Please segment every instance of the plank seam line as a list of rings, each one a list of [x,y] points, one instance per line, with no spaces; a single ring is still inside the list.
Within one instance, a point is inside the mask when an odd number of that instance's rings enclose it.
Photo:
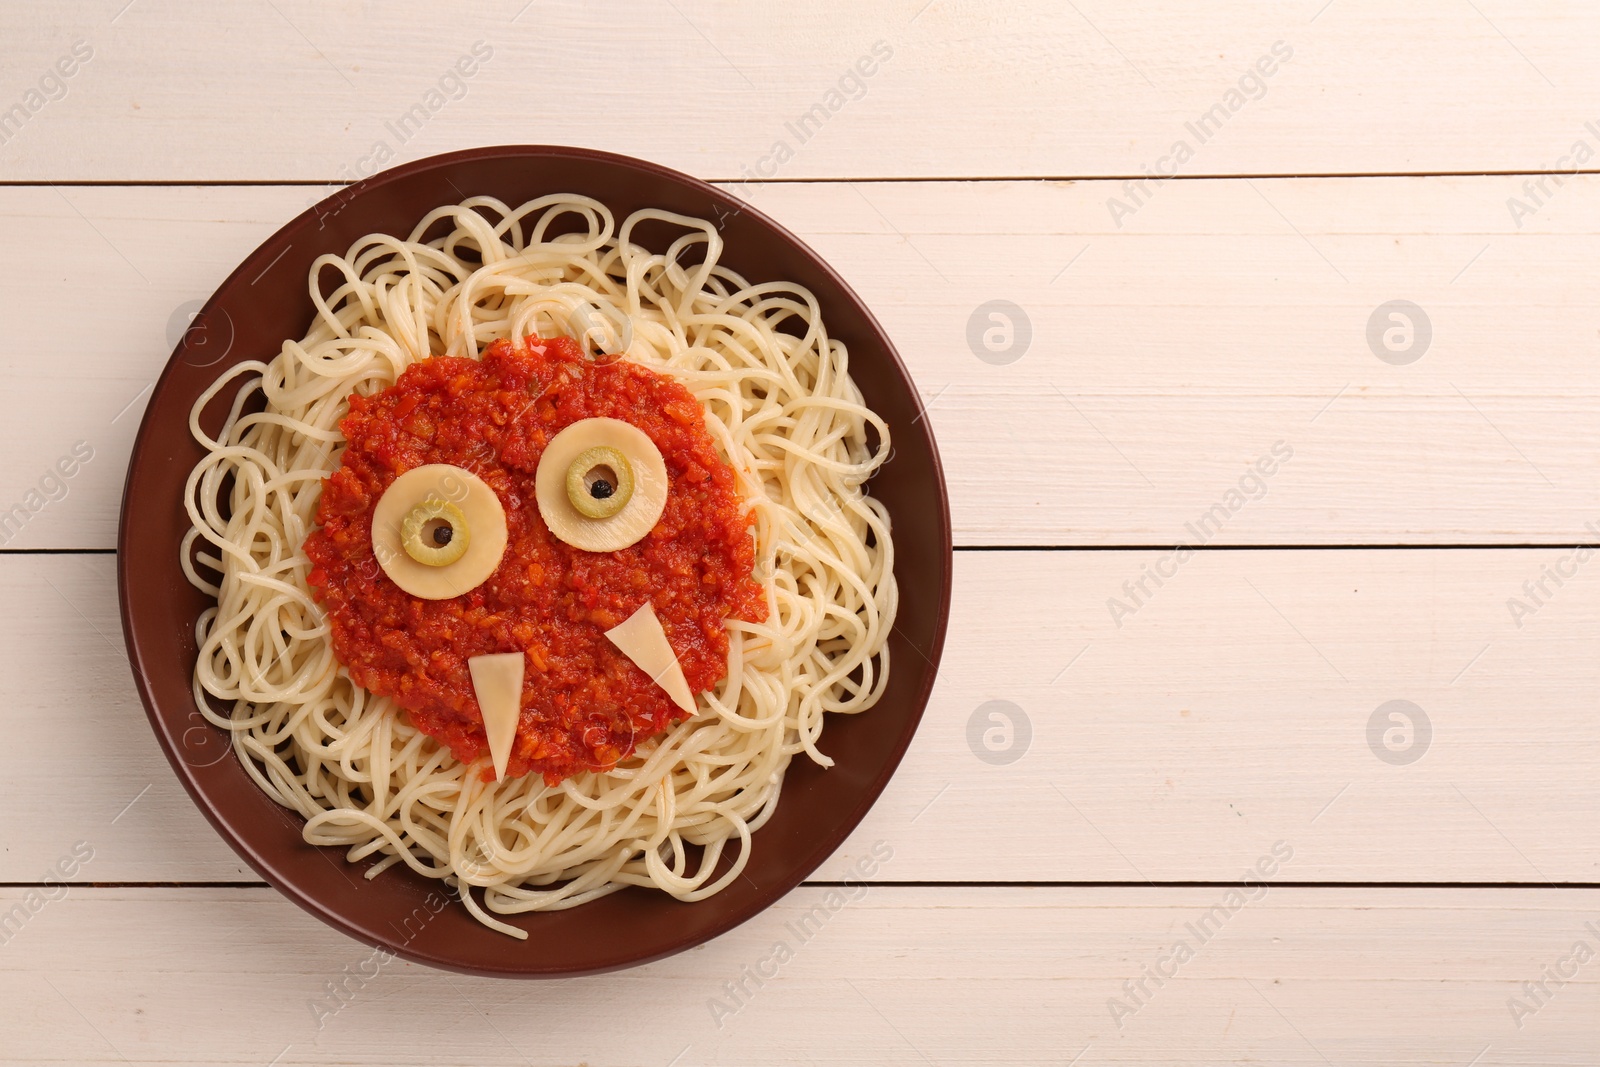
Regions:
[[[1086,175],[918,175],[859,177],[837,176],[756,178],[722,177],[700,178],[710,184],[736,186],[857,184],[1122,182],[1149,180],[1150,175],[1142,173]],[[351,180],[291,178],[263,179],[20,179],[0,180],[0,187],[32,188],[57,187],[79,188],[160,187],[346,187],[355,183]],[[1471,170],[1341,172],[1322,171],[1174,174],[1162,180],[1185,182],[1210,181],[1423,178],[1474,177],[1546,177],[1552,171],[1529,169]],[[1600,175],[1599,169],[1561,169],[1562,176]]]
[[[862,884],[888,888],[983,888],[1006,889],[1049,888],[1153,888],[1160,889],[1213,888],[1217,889],[1250,888],[1250,883],[1235,881],[1189,880],[1146,881],[1134,880],[1021,880],[999,881],[937,880],[874,880],[860,881],[808,880],[800,883],[801,887],[828,888],[851,888]],[[1270,881],[1271,888],[1298,889],[1429,889],[1490,890],[1525,889],[1534,890],[1600,890],[1600,882],[1364,881],[1301,881]],[[0,890],[39,889],[63,885],[73,889],[272,889],[269,883],[260,881],[144,881],[113,881],[44,883],[0,881]]]
[[[1331,551],[1471,551],[1493,550],[1600,549],[1600,544],[1568,541],[1539,542],[1379,543],[1303,543],[1178,545],[1162,543],[1131,543],[1082,545],[1032,544],[1010,545],[996,544],[954,545],[955,552],[1141,552],[1174,551],[1184,547],[1193,552],[1237,552],[1260,551],[1290,552]],[[115,548],[0,548],[0,558],[11,556],[88,555],[115,556]]]
[[[115,555],[116,550],[112,548],[25,548],[21,549],[3,548],[0,552],[0,557],[9,556],[54,555]]]

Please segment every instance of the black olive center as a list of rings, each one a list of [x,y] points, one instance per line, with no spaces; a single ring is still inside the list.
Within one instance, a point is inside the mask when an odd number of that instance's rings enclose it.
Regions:
[[[605,499],[611,497],[615,491],[612,483],[603,478],[597,478],[589,487],[589,493],[593,499]]]
[[[442,547],[450,544],[453,538],[453,527],[446,523],[436,526],[432,531],[432,539],[435,545]]]

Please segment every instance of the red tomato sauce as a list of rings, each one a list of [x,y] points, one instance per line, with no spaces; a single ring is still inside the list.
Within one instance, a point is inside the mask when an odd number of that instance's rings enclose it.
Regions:
[[[394,699],[421,731],[439,740],[465,763],[488,753],[467,661],[478,654],[523,651],[526,657],[521,713],[508,771],[510,778],[540,771],[551,786],[580,771],[609,768],[683,715],[661,688],[603,635],[650,600],[694,693],[709,690],[726,675],[727,619],[765,620],[764,590],[751,577],[754,559],[753,519],[736,493],[734,472],[717,452],[699,403],[682,384],[635,363],[592,363],[571,339],[529,339],[522,347],[498,341],[478,360],[440,356],[414,363],[391,387],[368,398],[352,396],[341,428],[349,442],[340,467],[325,480],[314,530],[306,539],[310,584],[329,615],[335,653],[359,686]],[[470,469],[495,490],[507,514],[508,545],[498,570],[479,587],[450,600],[429,601],[403,592],[379,567],[370,538],[374,506],[392,481],[407,470],[438,462]],[[651,533],[627,549],[599,554],[573,548],[551,534],[538,510],[533,481],[544,447],[566,425],[592,416],[622,419],[644,431],[661,451],[671,482],[665,510]]]

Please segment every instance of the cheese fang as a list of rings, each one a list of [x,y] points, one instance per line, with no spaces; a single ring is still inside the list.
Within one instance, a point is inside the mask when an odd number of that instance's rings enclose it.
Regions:
[[[524,671],[524,652],[473,656],[468,662],[475,695],[478,702],[497,781],[504,780],[517,727],[520,718]]]
[[[696,712],[695,700],[676,657],[650,602],[646,603],[624,622],[606,631],[605,636],[660,686],[680,709],[691,715]]]

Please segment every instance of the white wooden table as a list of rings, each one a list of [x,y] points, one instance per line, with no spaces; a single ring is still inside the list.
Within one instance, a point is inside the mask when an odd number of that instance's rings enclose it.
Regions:
[[[1600,566],[1569,546],[1600,543],[1600,63],[1600,10],[1552,0],[1277,0],[1197,5],[1168,0],[907,0],[762,6],[692,0],[616,4],[113,0],[58,0],[0,7],[0,112],[1,508],[24,510],[0,553],[0,799],[0,1059],[15,1063],[464,1064],[1593,1064],[1600,1060]],[[944,668],[922,730],[889,790],[841,853],[780,905],[717,941],[662,963],[606,977],[536,984],[465,979],[373,956],[264,887],[206,826],[156,750],[120,648],[111,551],[127,451],[150,386],[188,315],[250,248],[337,183],[435,152],[503,142],[569,143],[632,153],[737,187],[832,261],[884,320],[923,392],[950,478],[957,538],[955,607]],[[771,945],[878,841],[894,858],[773,976]],[[1177,563],[1190,523],[1206,525],[1206,548]],[[348,991],[336,1015],[318,1019],[333,982]]]

